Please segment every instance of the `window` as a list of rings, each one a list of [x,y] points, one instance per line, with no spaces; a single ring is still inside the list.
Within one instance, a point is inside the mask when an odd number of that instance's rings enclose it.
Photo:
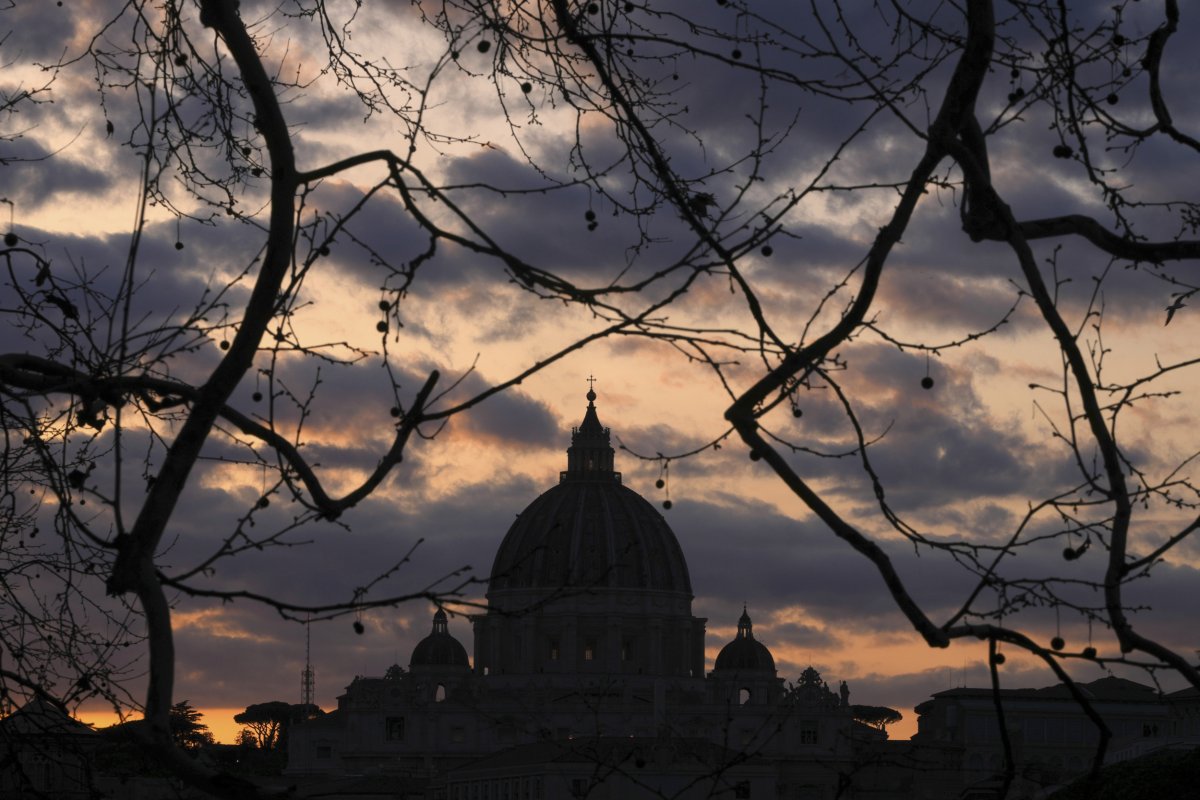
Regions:
[[[462,743],[465,739],[465,729],[462,727],[453,727],[451,733],[451,740],[455,743]]]
[[[743,688],[739,690],[738,697],[738,704],[743,705],[748,704],[751,698],[751,691],[747,688]]]
[[[587,797],[588,791],[587,780],[582,778],[573,778],[571,781],[571,793],[573,797],[580,798]]]
[[[551,661],[559,661],[559,641],[553,638],[549,640],[549,657]]]
[[[749,800],[751,797],[751,789],[749,781],[739,781],[734,788],[734,797],[738,800]]]
[[[801,722],[800,729],[800,743],[804,745],[814,745],[818,743],[819,738],[818,734],[819,730],[816,720],[806,720]]]
[[[622,639],[621,650],[621,658],[622,662],[632,661],[634,651],[632,638],[627,637]]]
[[[435,702],[443,702],[446,698],[446,688],[444,684],[438,684],[436,688],[434,698]]]
[[[385,721],[385,738],[390,741],[400,741],[404,739],[405,735],[405,721],[404,717],[388,717]]]
[[[595,655],[596,645],[594,640],[586,640],[584,646],[584,660],[590,662],[595,659]]]
[[[316,759],[328,759],[332,758],[332,746],[328,745],[318,745],[316,748]]]

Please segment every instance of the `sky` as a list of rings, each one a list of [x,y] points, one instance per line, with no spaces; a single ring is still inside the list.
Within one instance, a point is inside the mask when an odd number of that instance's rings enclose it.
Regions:
[[[830,533],[726,427],[727,386],[744,390],[764,372],[746,299],[721,270],[709,271],[663,312],[657,336],[614,335],[580,348],[444,424],[425,427],[380,489],[340,519],[290,528],[299,511],[237,437],[214,436],[176,511],[159,564],[178,575],[213,553],[244,518],[278,543],[223,559],[195,585],[310,604],[386,597],[461,586],[462,600],[481,602],[492,559],[515,514],[555,483],[593,375],[599,416],[613,432],[623,482],[663,509],[686,554],[710,660],[733,635],[744,604],[786,680],[813,665],[831,685],[847,680],[854,702],[897,707],[905,716],[892,735],[915,731],[913,706],[947,687],[985,685],[985,642],[929,649],[904,620],[871,565]],[[451,46],[406,3],[329,4],[332,30],[351,31],[347,52],[404,68],[380,80],[375,113],[335,81],[318,21],[285,13],[306,4],[241,3],[271,71],[296,83],[282,92],[300,169],[313,169],[363,150],[387,146],[419,167],[490,240],[533,265],[592,289],[648,280],[644,293],[615,295],[611,302],[632,313],[678,289],[691,272],[677,268],[695,244],[676,212],[630,213],[651,199],[602,113],[576,114],[545,76],[546,63],[477,46],[490,35],[469,24]],[[781,213],[766,251],[756,242],[738,262],[782,339],[810,341],[835,321],[853,295],[859,265],[923,147],[905,121],[932,117],[950,65],[902,54],[894,75],[921,78],[922,91],[901,91],[892,110],[832,98],[835,89],[856,95],[848,69],[830,56],[817,21],[778,1],[756,5],[757,18],[717,6],[687,6],[694,22],[728,33],[707,56],[667,57],[667,44],[638,40],[646,83],[672,92],[655,128],[677,173],[716,201],[712,225],[732,243],[761,235],[762,212]],[[1060,436],[1066,411],[1047,388],[1062,384],[1062,361],[1005,246],[973,242],[961,231],[956,187],[930,187],[890,263],[868,329],[845,347],[839,381],[853,401],[891,507],[930,538],[995,544],[1011,535],[1027,507],[1078,483],[1078,469]],[[606,325],[592,310],[527,292],[496,257],[443,241],[401,293],[399,277],[429,246],[397,192],[371,190],[387,175],[369,164],[313,185],[300,220],[354,213],[298,287],[290,332],[325,358],[265,351],[231,402],[244,413],[273,417],[336,492],[355,486],[379,460],[395,430],[391,407],[408,403],[432,369],[440,370],[443,409],[513,377]],[[145,140],[138,116],[160,94],[132,93],[83,54],[91,41],[106,52],[128,39],[127,16],[93,39],[121,3],[15,0],[0,12],[4,92],[41,87],[47,62],[65,61],[43,102],[4,119],[0,172],[12,229],[56,271],[108,292],[130,256]],[[216,364],[254,273],[266,212],[267,177],[244,172],[234,191],[240,218],[227,217],[212,186],[189,195],[176,163],[165,163],[160,204],[151,206],[136,257],[141,282],[132,314],[144,331],[169,323],[228,287],[208,315],[210,335],[156,368],[198,382]],[[1187,266],[1133,269],[1077,242],[1043,241],[1035,250],[1047,276],[1058,276],[1060,301],[1111,385],[1193,357],[1200,324],[1187,305],[1165,326],[1165,310],[1188,284]],[[233,740],[232,714],[257,701],[299,701],[306,628],[253,601],[218,603],[176,596],[177,698],[200,708],[221,739]],[[955,613],[975,584],[945,553],[912,546],[882,522],[838,398],[819,388],[801,392],[765,420],[771,433],[800,448],[789,456],[799,472],[885,549],[935,622]],[[992,178],[1019,219],[1074,212],[1112,219],[1078,158],[1055,158],[1056,124],[1042,104],[1012,105],[1013,91],[1038,95],[1032,71],[995,69],[980,96],[980,119],[998,123],[990,144]],[[328,710],[355,675],[380,675],[429,632],[433,605],[416,601],[309,624],[317,703]],[[1189,478],[1196,441],[1193,370],[1166,373],[1119,421],[1124,450],[1135,466],[1157,477]],[[1132,150],[1087,129],[1096,159],[1137,202],[1194,201],[1193,152],[1159,136]],[[1187,540],[1131,590],[1143,629],[1190,655],[1196,647],[1194,617],[1200,550]],[[1105,564],[1095,551],[1066,563],[1056,538],[1022,551],[1010,574],[1075,582],[1097,578]],[[1112,653],[1111,639],[1078,615],[1035,606],[1020,612],[1023,630]],[[232,155],[195,140],[195,165],[216,174],[264,167],[266,155],[250,124],[233,123],[250,150]],[[145,423],[131,421],[126,436],[124,513],[137,511],[136,480],[161,453]],[[1134,552],[1143,552],[1191,520],[1191,511],[1154,502],[1136,515]],[[1164,93],[1184,101],[1197,65],[1195,49],[1172,47],[1165,62]],[[843,17],[871,53],[892,53],[887,21],[855,8]],[[1130,127],[1147,125],[1146,78],[1135,72],[1111,112]],[[1175,236],[1175,209],[1145,204],[1127,210],[1146,236]],[[703,327],[722,374],[662,333],[668,326]],[[1016,653],[1003,670],[1008,687],[1054,684],[1047,668]],[[1128,6],[1115,29],[1136,43],[1156,26],[1155,9]],[[765,98],[752,59],[800,74],[809,84],[772,83]],[[192,60],[212,57],[214,44],[183,3]],[[189,98],[177,106],[183,130],[207,131],[204,109]],[[1002,29],[1037,65],[1036,37],[1016,19]],[[429,136],[408,137],[419,86],[433,72],[422,120]],[[471,651],[469,606],[452,607],[451,630]],[[0,334],[5,353],[36,349],[12,324]],[[415,198],[421,211],[463,233],[446,206]],[[1082,681],[1105,676],[1106,668],[1074,659],[1066,667]],[[681,31],[664,3],[642,22]],[[930,354],[898,343],[966,343]],[[1113,25],[1108,8],[1079,18],[1088,25]],[[1198,121],[1192,107],[1173,107],[1181,128]],[[104,704],[84,703],[81,717],[104,720]],[[814,185],[787,212],[778,201]],[[111,460],[96,472],[97,485],[114,477]],[[774,23],[796,35],[761,39]],[[1186,14],[1177,41],[1196,33]],[[111,447],[111,425],[91,447]],[[1098,296],[1103,326],[1087,304]]]

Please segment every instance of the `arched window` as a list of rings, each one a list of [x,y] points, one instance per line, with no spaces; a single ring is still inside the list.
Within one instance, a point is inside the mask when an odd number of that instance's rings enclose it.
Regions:
[[[446,688],[444,684],[438,684],[436,688],[434,698],[435,702],[443,702],[446,698]]]
[[[738,701],[739,705],[743,705],[748,704],[751,698],[751,693],[749,688],[741,688],[738,693],[739,697]]]

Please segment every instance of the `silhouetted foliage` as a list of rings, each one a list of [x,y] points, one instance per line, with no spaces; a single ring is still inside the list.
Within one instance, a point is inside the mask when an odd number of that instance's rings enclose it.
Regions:
[[[1104,767],[1095,779],[1087,776],[1050,795],[1050,800],[1156,800],[1169,797],[1188,797],[1196,792],[1196,777],[1200,772],[1200,749],[1162,751]]]
[[[170,718],[171,735],[175,744],[183,750],[196,750],[204,746],[214,744],[214,738],[207,725],[202,722],[203,714],[184,700],[176,703],[171,707]]]
[[[269,701],[263,703],[253,704],[234,716],[234,721],[245,726],[252,736],[256,746],[263,750],[281,749],[286,747],[288,725],[313,715],[313,709],[306,709],[300,704],[291,704],[281,701]],[[320,709],[315,707],[315,712],[319,713]]]
[[[852,704],[851,709],[854,719],[882,730],[886,729],[887,725],[898,722],[903,719],[902,713],[889,707]]]

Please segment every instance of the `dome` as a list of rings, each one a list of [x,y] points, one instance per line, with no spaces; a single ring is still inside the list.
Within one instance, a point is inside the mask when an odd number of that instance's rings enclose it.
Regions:
[[[714,669],[722,671],[739,671],[754,670],[775,672],[774,660],[768,648],[753,637],[752,622],[745,608],[740,619],[736,637],[722,648],[715,661]]]
[[[572,444],[568,451],[568,469],[560,474],[560,483],[542,494],[518,515],[498,549],[489,580],[489,596],[496,591],[540,589],[559,590],[565,587],[647,590],[677,593],[691,599],[692,592],[688,570],[680,545],[665,519],[648,501],[621,483],[621,474],[614,471],[609,429],[600,425],[594,403],[595,391],[588,391],[588,405],[582,425],[573,430]]]
[[[418,643],[414,648],[410,660],[410,667],[469,667],[469,660],[464,646],[449,633],[447,615],[440,607],[434,616],[432,632]]]

